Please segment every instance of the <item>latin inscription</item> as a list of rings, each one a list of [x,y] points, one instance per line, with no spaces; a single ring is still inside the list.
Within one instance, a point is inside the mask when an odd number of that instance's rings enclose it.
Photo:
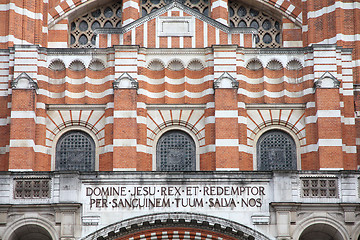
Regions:
[[[85,194],[89,204],[90,209],[133,209],[137,208],[141,209],[166,208],[255,208],[260,208],[263,204],[263,200],[267,195],[265,186],[239,186],[233,185],[229,186],[219,185],[213,186],[89,186],[85,187]]]

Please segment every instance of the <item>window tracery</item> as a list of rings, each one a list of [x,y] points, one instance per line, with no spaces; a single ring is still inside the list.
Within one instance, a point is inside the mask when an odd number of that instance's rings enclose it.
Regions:
[[[96,40],[94,34],[94,30],[98,28],[109,27],[121,27],[122,25],[121,21],[122,9],[122,5],[121,1],[116,1],[109,4],[101,7],[90,11],[82,16],[75,19],[70,23],[69,30],[70,34],[69,45],[72,48],[91,48],[95,46]]]
[[[230,27],[250,27],[254,28],[258,30],[258,34],[256,37],[256,47],[263,48],[277,48],[281,47],[282,38],[281,35],[281,22],[273,17],[268,15],[264,12],[248,6],[242,4],[236,1],[229,1],[229,21]]]

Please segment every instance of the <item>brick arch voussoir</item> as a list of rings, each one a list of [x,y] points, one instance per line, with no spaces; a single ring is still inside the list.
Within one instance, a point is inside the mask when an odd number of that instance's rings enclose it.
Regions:
[[[82,8],[90,4],[94,4],[104,0],[81,1],[83,0],[62,0],[58,5],[49,10],[48,19],[48,26],[51,27],[59,21],[66,17],[71,13],[77,11]],[[294,22],[299,25],[303,24],[302,23],[302,12],[300,8],[292,3],[288,0],[254,0],[261,3],[266,4],[271,7],[277,10]]]
[[[270,240],[270,238],[255,230],[241,224],[225,219],[197,213],[173,212],[175,213],[162,213],[146,215],[132,218],[118,222],[103,228],[85,237],[81,240],[103,240],[148,239],[201,239],[208,239],[247,240]]]

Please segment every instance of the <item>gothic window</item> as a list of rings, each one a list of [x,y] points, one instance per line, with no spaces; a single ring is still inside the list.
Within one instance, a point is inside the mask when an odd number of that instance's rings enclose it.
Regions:
[[[162,7],[171,2],[171,0],[142,0],[141,8],[142,10],[142,16],[144,16]],[[209,10],[210,0],[181,0],[184,5],[203,14],[207,16],[209,15]]]
[[[70,33],[69,46],[73,48],[90,48],[95,47],[96,39],[94,33],[95,29],[106,27],[104,28],[121,27],[122,25],[121,20],[122,10],[122,6],[121,1],[114,1],[114,2],[92,10],[82,16],[75,19],[70,23]]]
[[[277,48],[281,47],[281,21],[269,15],[262,11],[242,4],[235,0],[229,0],[229,21],[230,27],[250,27],[254,28],[258,30],[258,34],[256,37],[256,47],[263,48]]]
[[[70,131],[61,136],[57,143],[56,150],[56,157],[55,170],[66,170],[89,171],[95,171],[95,145],[94,141],[91,136],[86,133],[82,131]]]
[[[288,134],[280,130],[270,130],[272,131],[265,132],[259,139],[257,143],[257,169],[261,171],[278,170],[296,170],[297,168],[296,145],[292,137]]]
[[[163,134],[159,140],[157,144],[156,154],[157,158],[157,171],[192,171],[196,170],[196,149],[194,140],[185,132],[181,131],[173,130],[175,131],[169,131]]]

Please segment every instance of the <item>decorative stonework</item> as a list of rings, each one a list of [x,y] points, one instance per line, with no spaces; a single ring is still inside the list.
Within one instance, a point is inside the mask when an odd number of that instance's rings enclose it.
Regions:
[[[23,72],[15,79],[11,82],[11,85],[12,89],[33,89],[37,90],[38,88],[37,82],[32,79],[27,73]]]
[[[131,236],[135,239],[141,238],[141,236],[146,231],[152,230],[155,233],[150,236],[154,236],[158,239],[169,239],[169,236],[163,236],[164,231],[178,228],[181,232],[182,228],[186,228],[190,231],[184,234],[181,238],[178,236],[171,239],[191,239],[195,238],[218,239],[232,239],[247,240],[251,239],[264,240],[268,240],[269,238],[257,231],[252,230],[247,227],[234,222],[230,223],[226,220],[221,218],[202,215],[203,214],[185,213],[180,212],[178,213],[154,214],[133,218],[129,221],[125,220],[114,224],[106,228],[101,229],[83,238],[84,240],[97,239],[121,239],[125,236]],[[203,236],[203,231],[207,232],[207,235]],[[178,233],[169,233],[169,235],[180,234]]]
[[[50,64],[48,68],[53,71],[62,71],[66,69],[64,62],[60,59],[56,59],[54,60],[50,63]]]
[[[99,59],[93,59],[90,63],[88,68],[93,71],[101,71],[105,69],[105,64]]]
[[[214,87],[215,89],[222,88],[226,88],[224,89],[231,88],[237,89],[239,85],[239,84],[228,72],[224,72],[214,83]]]
[[[29,178],[27,179],[15,179],[14,182],[14,198],[17,199],[37,199],[50,198],[50,179],[33,179]]]
[[[116,89],[129,89],[133,88],[134,89],[138,89],[138,82],[131,77],[128,73],[123,73],[118,79],[113,82],[113,88]]]
[[[338,188],[337,179],[333,178],[327,178],[329,179],[323,178],[324,179],[318,178],[302,178],[301,181],[301,197],[306,198],[334,198],[338,197]]]
[[[339,88],[340,86],[340,81],[337,80],[331,73],[327,72],[325,72],[319,79],[315,80],[314,85],[315,88]]]
[[[85,70],[85,66],[83,62],[81,60],[75,59],[77,60],[72,61],[69,66],[69,69],[73,71],[81,71]]]
[[[258,35],[256,35],[256,47],[263,48],[279,48],[282,46],[281,25],[281,20],[276,19],[264,12],[249,6],[243,5],[238,2],[233,0],[234,1],[229,1],[229,19],[230,27],[240,27],[244,28],[249,26],[258,30]]]
[[[121,27],[122,3],[121,1],[115,1],[96,9],[93,9],[80,17],[77,18],[72,21],[69,28],[70,33],[69,40],[69,46],[72,48],[91,48],[95,46],[96,38],[94,34],[94,30],[100,28],[106,28]]]
[[[179,2],[180,2],[186,6],[198,12],[207,16],[209,15],[210,1],[208,0],[179,0]],[[170,1],[168,0],[143,0],[142,3],[141,7],[142,11],[142,16],[148,15],[150,13],[156,10],[161,8],[170,3]]]

